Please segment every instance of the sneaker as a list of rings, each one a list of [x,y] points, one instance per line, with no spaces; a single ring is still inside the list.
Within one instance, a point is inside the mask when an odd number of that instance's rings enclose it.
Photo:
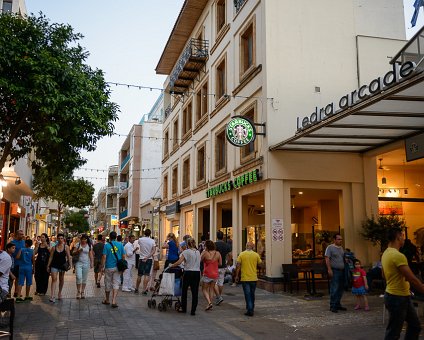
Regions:
[[[338,313],[338,309],[336,308],[331,308],[330,311],[334,313]]]
[[[359,310],[361,308],[360,305],[356,305],[354,308],[354,310]]]
[[[217,305],[217,306],[221,304],[224,300],[222,297],[223,296],[219,296],[216,300],[215,304]]]
[[[347,311],[347,308],[340,306],[339,307],[338,305],[337,310],[343,311]]]
[[[124,288],[123,287],[122,292],[131,292],[131,289]]]
[[[17,297],[15,300],[16,303],[21,303],[25,301],[25,299],[21,297]]]
[[[26,296],[24,300],[27,301],[32,301],[33,299],[33,297],[31,296]]]
[[[235,283],[231,284],[231,287],[236,287],[237,285],[238,284]]]
[[[135,294],[138,294],[139,292],[138,288],[137,290],[136,288],[134,291]]]

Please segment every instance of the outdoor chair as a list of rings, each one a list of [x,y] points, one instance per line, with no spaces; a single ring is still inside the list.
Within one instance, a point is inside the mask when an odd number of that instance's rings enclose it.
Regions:
[[[327,284],[328,293],[330,293],[330,279],[329,277],[327,268],[325,264],[319,263],[312,263],[311,266],[311,276],[313,283],[312,282],[314,291],[315,290],[315,286],[317,282],[326,282]],[[315,293],[317,292],[312,292]]]
[[[282,272],[283,278],[284,290],[286,293],[287,284],[289,284],[291,294],[293,291],[293,282],[296,282],[297,292],[299,292],[299,283],[302,282],[306,282],[307,286],[309,285],[308,277],[306,272],[302,270],[300,270],[296,264],[282,264]],[[302,274],[301,276],[298,274]]]

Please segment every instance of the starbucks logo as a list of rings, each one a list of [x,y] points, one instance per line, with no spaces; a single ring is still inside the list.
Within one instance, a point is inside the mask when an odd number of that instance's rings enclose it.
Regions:
[[[240,116],[234,116],[226,126],[226,137],[229,142],[233,145],[238,147],[242,147],[254,141],[256,137],[256,130],[254,124],[248,118]]]

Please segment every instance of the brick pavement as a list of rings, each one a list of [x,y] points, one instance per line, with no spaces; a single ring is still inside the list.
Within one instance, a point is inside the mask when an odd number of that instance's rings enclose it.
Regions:
[[[226,285],[224,291],[224,302],[209,312],[204,312],[205,300],[200,296],[198,309],[196,316],[176,313],[174,309],[163,312],[147,307],[148,297],[131,293],[119,293],[118,300],[119,308],[115,309],[101,304],[104,291],[95,287],[92,273],[90,273],[85,300],[75,300],[75,276],[69,271],[65,277],[65,287],[63,293],[63,300],[53,304],[48,301],[48,296],[42,297],[35,296],[33,301],[16,305],[17,314],[15,321],[16,339],[120,339],[124,338],[141,339],[145,338],[168,339],[176,339],[196,337],[204,339],[283,339],[361,339],[382,338],[384,331],[382,320],[382,298],[375,296],[369,296],[371,312],[353,311],[353,298],[347,293],[342,301],[351,310],[334,314],[328,311],[328,295],[320,299],[307,301],[300,295],[293,295],[286,293],[274,294],[258,289],[254,318],[243,316],[245,304],[241,287],[231,287]]]

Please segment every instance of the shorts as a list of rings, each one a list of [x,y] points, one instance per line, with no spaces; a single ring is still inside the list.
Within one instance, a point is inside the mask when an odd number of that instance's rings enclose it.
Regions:
[[[56,267],[51,267],[50,270],[51,273],[64,273],[65,271],[66,270],[55,268]]]
[[[104,273],[104,277],[105,291],[109,292],[113,289],[117,290],[118,289],[121,282],[121,274],[116,267],[114,268],[106,268]]]
[[[218,269],[219,275],[217,282],[218,287],[219,286],[223,286],[224,284],[225,275],[226,271],[226,268],[220,268]]]
[[[367,292],[364,286],[360,286],[362,287],[356,288],[352,287],[352,294],[355,295],[366,295],[367,293]]]
[[[97,259],[94,259],[94,271],[95,273],[99,273],[101,270],[101,260]]]
[[[13,275],[16,277],[17,280],[19,277],[19,270],[20,266],[15,264],[14,268],[12,270]]]
[[[145,262],[141,260],[139,261],[138,268],[138,276],[144,276],[142,275],[149,276],[150,276],[151,269],[153,261],[151,260],[153,259],[150,259]]]
[[[33,278],[32,266],[20,266],[19,271],[19,277],[18,282],[19,286],[24,286],[24,283],[26,283],[26,286],[31,286],[32,284],[32,276]]]
[[[204,283],[208,283],[215,282],[218,280],[210,278],[206,276],[202,276],[202,282]]]

